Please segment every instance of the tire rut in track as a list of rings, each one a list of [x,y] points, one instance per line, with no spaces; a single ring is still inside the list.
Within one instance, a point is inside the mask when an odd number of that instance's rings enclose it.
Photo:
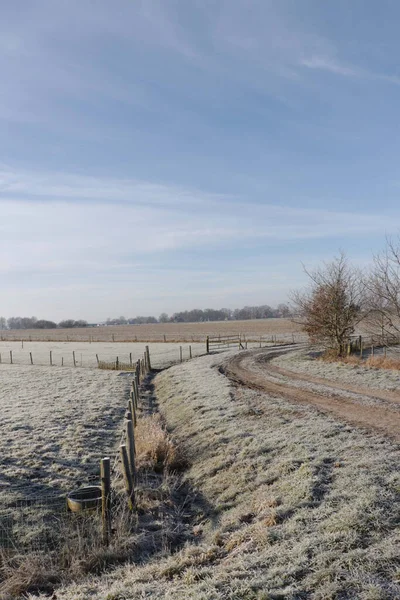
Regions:
[[[284,398],[296,403],[312,405],[323,411],[351,424],[389,435],[398,442],[400,441],[400,413],[383,404],[371,406],[360,403],[355,398],[345,397],[334,393],[335,389],[345,392],[356,393],[385,402],[400,402],[400,395],[393,392],[378,390],[374,390],[341,384],[320,378],[310,377],[285,370],[270,364],[271,359],[289,351],[269,353],[264,349],[235,355],[228,361],[223,369],[224,374],[236,383],[254,389],[260,390],[278,397]],[[332,389],[332,394],[328,397],[317,392],[296,387],[296,379],[313,383],[322,384]],[[268,378],[277,374],[284,375],[292,379],[294,383],[272,381]]]

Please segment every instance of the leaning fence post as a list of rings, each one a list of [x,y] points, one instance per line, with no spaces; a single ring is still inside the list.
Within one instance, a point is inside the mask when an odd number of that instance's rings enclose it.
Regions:
[[[101,461],[101,477],[102,499],[102,525],[103,543],[108,546],[111,534],[111,482],[110,459],[109,457],[104,457]]]
[[[130,510],[133,510],[134,503],[135,499],[134,490],[131,473],[130,471],[126,445],[121,443],[120,448],[120,454],[121,458],[123,475],[128,496],[128,506]]]
[[[32,352],[28,353],[30,354],[30,362],[32,366],[33,364],[33,359]],[[0,361],[1,363],[1,358]]]
[[[73,362],[75,368],[76,366],[76,364],[75,351],[72,352],[73,356]]]

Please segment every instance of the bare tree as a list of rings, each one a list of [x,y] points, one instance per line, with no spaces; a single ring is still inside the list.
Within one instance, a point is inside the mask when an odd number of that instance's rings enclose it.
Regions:
[[[356,325],[362,320],[365,314],[364,306],[365,302],[365,286],[361,272],[350,266],[343,252],[339,257],[311,272],[304,269],[310,280],[310,285],[307,290],[293,293],[292,298],[296,315],[293,320],[301,324],[303,329],[313,342],[320,342],[340,356],[345,354],[349,337],[355,330]]]
[[[400,237],[395,240],[388,238],[385,250],[380,254],[374,257],[373,267],[370,277],[367,282],[369,310],[368,321],[369,329],[372,334],[379,335],[383,344],[391,336],[400,334]]]

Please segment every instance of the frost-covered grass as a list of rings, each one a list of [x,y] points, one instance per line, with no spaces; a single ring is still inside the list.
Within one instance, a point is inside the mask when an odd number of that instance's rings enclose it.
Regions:
[[[180,349],[181,345],[183,361],[189,358],[189,344],[151,343],[146,344],[142,343],[72,342],[23,342],[23,348],[21,342],[1,341],[0,346],[1,364],[10,364],[10,351],[12,351],[13,365],[31,365],[30,352],[32,356],[34,365],[50,365],[50,350],[52,354],[52,364],[58,366],[73,367],[73,352],[75,352],[76,367],[84,367],[97,368],[97,355],[100,361],[112,362],[118,357],[120,363],[129,364],[131,353],[133,362],[142,358],[147,344],[149,348],[152,366],[156,368],[162,368],[180,361]],[[205,353],[205,343],[193,343],[192,348],[192,357]]]
[[[400,536],[398,524],[400,501],[399,448],[381,437],[363,432],[319,413],[311,407],[298,405],[251,390],[232,387],[216,367],[226,359],[211,355],[174,367],[158,375],[155,381],[157,398],[173,438],[186,450],[190,465],[185,479],[198,493],[197,513],[192,522],[194,539],[179,552],[141,565],[128,565],[82,583],[63,588],[58,595],[65,600],[116,600],[152,597],[215,599],[360,599],[364,600],[400,598],[399,570]]]
[[[131,379],[122,373],[42,367],[15,367],[3,365],[0,375],[0,408],[3,414],[0,462],[0,600],[25,597],[27,592],[40,589],[48,595],[59,584],[84,578],[88,573],[101,571],[113,565],[148,557],[180,543],[182,529],[180,504],[186,502],[186,494],[182,500],[178,476],[169,473],[185,466],[185,458],[171,441],[158,414],[154,414],[150,385],[142,384],[135,437],[136,441],[136,511],[129,512],[120,467],[114,460],[123,429],[123,421]],[[65,493],[84,484],[100,485],[99,462],[104,455],[111,456],[112,504],[112,534],[109,546],[103,545],[99,513],[73,515],[66,512]],[[7,525],[12,521],[12,530],[7,530]]]
[[[341,361],[328,362],[320,359],[320,353],[307,350],[302,350],[297,352],[291,352],[274,359],[271,363],[295,372],[323,378],[353,385],[360,385],[360,387],[367,387],[395,391],[400,389],[400,372],[390,369],[376,368],[369,366],[369,363],[360,363],[357,359],[352,365]],[[398,351],[391,354],[387,356],[399,357]]]
[[[4,509],[13,502],[37,495],[47,495],[70,490],[94,476],[98,477],[100,458],[114,449],[120,436],[130,381],[127,376],[105,371],[51,367],[2,365],[0,367],[0,401],[1,423],[0,450],[0,508]]]

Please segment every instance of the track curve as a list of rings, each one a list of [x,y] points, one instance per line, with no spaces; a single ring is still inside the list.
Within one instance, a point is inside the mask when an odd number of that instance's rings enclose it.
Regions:
[[[265,349],[240,353],[236,354],[226,362],[223,371],[226,376],[237,384],[263,391],[278,397],[283,398],[295,403],[311,405],[344,421],[353,425],[386,434],[400,442],[400,393],[381,390],[373,390],[351,385],[344,385],[338,382],[296,373],[270,364],[271,359],[294,349],[293,348],[277,351],[270,351]],[[300,381],[317,386],[324,385],[324,393],[298,387]],[[363,403],[359,396],[373,401],[372,405]]]

